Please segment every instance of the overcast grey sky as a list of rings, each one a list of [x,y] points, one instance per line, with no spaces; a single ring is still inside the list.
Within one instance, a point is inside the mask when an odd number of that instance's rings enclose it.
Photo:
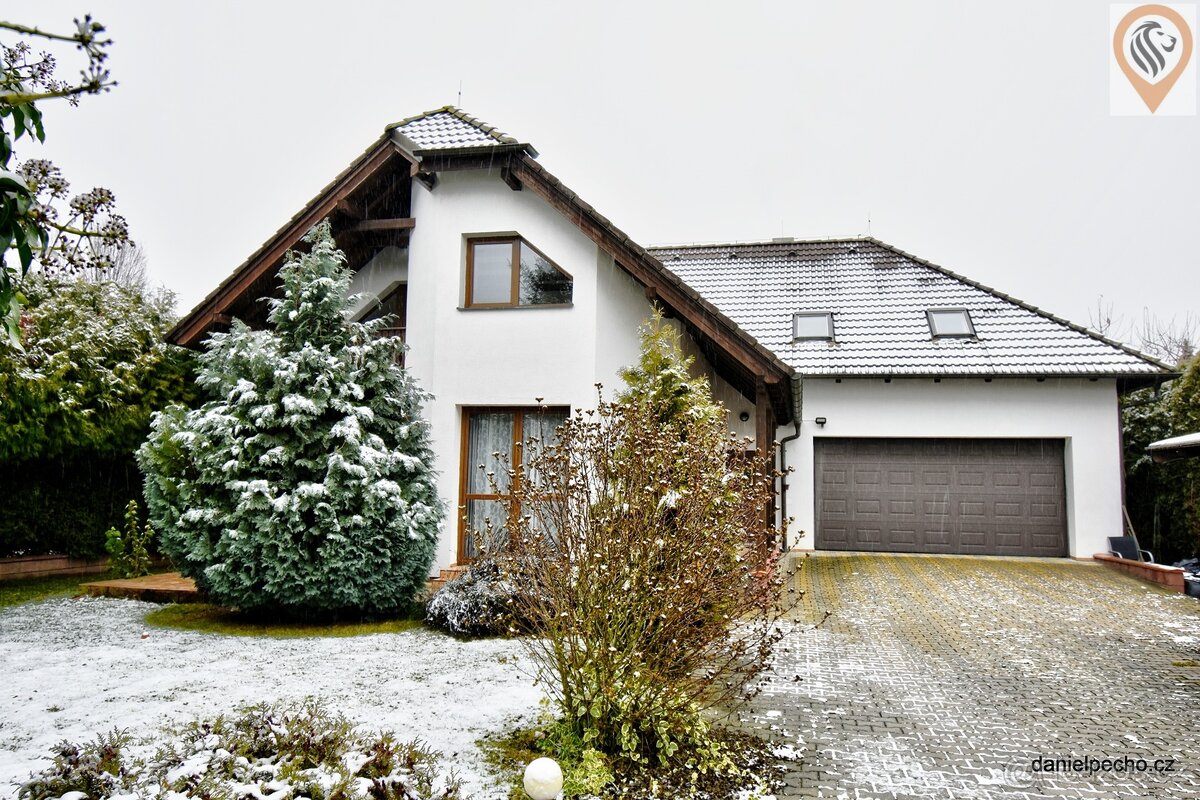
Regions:
[[[544,165],[642,244],[857,235],[870,233],[909,252],[1083,324],[1101,295],[1131,321],[1148,309],[1163,320],[1200,313],[1196,232],[1200,219],[1200,121],[1194,117],[1120,117],[1109,115],[1109,4],[1094,2],[743,2],[238,2],[173,3],[126,0],[41,0],[7,5],[6,17],[25,23],[66,30],[72,18],[88,11],[110,28],[115,90],[72,109],[61,103],[44,105],[48,136],[44,149],[81,191],[99,183],[113,189],[156,278],[179,294],[181,312],[194,305],[379,135],[386,123],[456,101],[461,80],[463,108],[538,148]]]

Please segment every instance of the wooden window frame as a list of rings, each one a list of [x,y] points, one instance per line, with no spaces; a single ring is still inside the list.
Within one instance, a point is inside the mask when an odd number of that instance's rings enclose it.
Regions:
[[[564,303],[520,304],[520,250],[522,245],[526,246],[553,268],[571,281],[573,299],[574,277],[536,247],[519,235],[467,237],[467,243],[464,309],[560,308],[573,306],[572,302]],[[510,287],[510,300],[505,303],[477,303],[473,301],[474,281],[474,249],[476,244],[500,244],[507,243],[512,244]]]
[[[570,412],[570,405],[561,404],[536,406],[463,406],[461,416],[459,510],[457,564],[469,564],[475,559],[467,555],[468,527],[468,501],[475,500],[501,501],[512,496],[511,491],[519,479],[519,474],[514,476],[509,494],[485,493],[468,493],[470,470],[478,469],[478,465],[468,465],[470,426],[471,417],[476,414],[493,413],[509,413],[514,415],[512,448],[509,453],[510,465],[521,463],[525,441],[524,424],[526,415],[549,412]]]

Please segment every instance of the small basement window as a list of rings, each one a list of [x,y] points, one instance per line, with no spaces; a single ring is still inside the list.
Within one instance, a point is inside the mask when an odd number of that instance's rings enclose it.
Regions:
[[[798,340],[834,340],[834,328],[831,312],[797,312],[793,318],[793,339]]]
[[[472,239],[468,241],[465,304],[468,308],[494,308],[557,305],[569,305],[572,301],[573,279],[535,248],[518,236]]]
[[[933,338],[974,338],[976,334],[969,313],[966,309],[930,309],[926,311],[929,327]]]

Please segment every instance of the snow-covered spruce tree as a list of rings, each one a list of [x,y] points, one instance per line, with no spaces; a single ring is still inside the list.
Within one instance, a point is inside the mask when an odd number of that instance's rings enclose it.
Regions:
[[[290,253],[282,272],[284,298],[270,301],[270,331],[254,331],[237,322],[229,333],[212,335],[196,380],[213,399],[192,412],[176,406],[159,414],[137,458],[146,477],[146,498],[162,550],[216,602],[241,609],[299,615],[388,614],[404,608],[426,580],[445,512],[436,493],[427,425],[420,416],[423,393],[396,361],[404,346],[399,339],[376,336],[387,320],[356,324],[346,320],[350,274],[325,222],[308,232],[309,254]]]

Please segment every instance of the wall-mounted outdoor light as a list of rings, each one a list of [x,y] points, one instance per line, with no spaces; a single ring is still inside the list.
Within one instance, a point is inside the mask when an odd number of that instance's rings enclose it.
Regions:
[[[814,421],[819,427],[824,427],[827,421],[827,417],[816,417]]]

